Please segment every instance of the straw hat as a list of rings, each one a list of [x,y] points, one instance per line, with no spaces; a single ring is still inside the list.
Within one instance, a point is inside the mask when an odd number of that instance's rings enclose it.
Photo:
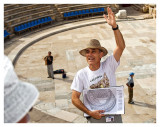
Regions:
[[[79,53],[83,56],[87,55],[86,54],[86,49],[94,48],[98,49],[102,51],[104,55],[103,56],[107,55],[108,52],[107,49],[101,46],[99,41],[96,39],[92,39],[88,42],[90,43],[87,43],[86,48],[79,51]]]
[[[19,80],[14,70],[13,66],[11,62],[8,58],[9,57],[4,56],[4,122],[7,123],[15,123],[21,120],[28,112],[32,107],[37,99],[39,95],[39,93],[35,86],[34,86],[31,84],[19,81]]]

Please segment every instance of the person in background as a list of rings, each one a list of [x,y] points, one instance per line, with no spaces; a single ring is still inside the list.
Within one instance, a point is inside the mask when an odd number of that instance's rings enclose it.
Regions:
[[[134,83],[133,76],[134,78],[134,73],[132,72],[129,74],[128,81],[126,84],[128,87],[129,98],[128,103],[130,104],[134,104],[133,97],[133,91]]]
[[[51,56],[51,52],[49,50],[48,54],[49,55],[44,58],[45,62],[45,63],[47,66],[48,74],[48,78],[53,78],[54,79],[53,65],[53,56]]]
[[[25,123],[29,122],[29,116],[28,112],[31,110],[37,99],[39,95],[39,93],[36,87],[33,85],[29,83],[23,82],[19,80],[14,70],[13,66],[11,62],[7,56],[4,56],[4,122],[7,123]]]

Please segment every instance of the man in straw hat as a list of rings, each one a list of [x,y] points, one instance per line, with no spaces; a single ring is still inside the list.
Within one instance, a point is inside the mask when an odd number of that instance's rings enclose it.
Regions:
[[[11,62],[6,55],[5,57],[4,55],[4,122],[7,123],[25,123],[29,122],[29,116],[28,112],[32,109],[32,107],[37,99],[39,95],[39,93],[35,86],[34,86],[31,84],[25,82],[21,82],[18,78],[14,70],[13,66]]]
[[[106,55],[107,55],[108,51],[103,47],[101,46],[99,41],[96,39],[91,39],[89,43],[87,44],[86,48],[79,51],[79,52],[82,56],[86,57],[86,60],[89,66],[86,67],[78,71],[73,81],[71,86],[72,92],[72,103],[79,109],[90,116],[90,117],[87,118],[88,122],[93,123],[105,123],[106,121],[110,123],[121,123],[122,121],[121,115],[105,115],[103,114],[104,110],[98,110],[92,111],[88,110],[86,106],[84,105],[80,99],[81,94],[84,89],[103,88],[110,86],[116,86],[116,79],[115,72],[120,63],[120,58],[124,49],[125,49],[125,42],[116,22],[114,14],[110,8],[107,8],[108,14],[108,16],[104,14],[105,15],[103,15],[109,25],[111,26],[114,33],[115,38],[116,42],[116,47],[114,51],[113,50],[113,55],[109,56],[104,62],[100,62],[101,58]]]

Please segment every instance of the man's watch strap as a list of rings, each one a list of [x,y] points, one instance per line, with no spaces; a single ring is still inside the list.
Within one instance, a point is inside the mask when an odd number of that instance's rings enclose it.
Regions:
[[[117,30],[119,28],[117,24],[117,27],[115,28],[112,27],[112,30]]]

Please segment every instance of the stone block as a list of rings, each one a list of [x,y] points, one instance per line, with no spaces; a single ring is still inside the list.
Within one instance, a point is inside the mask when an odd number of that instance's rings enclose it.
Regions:
[[[119,19],[123,19],[127,18],[127,14],[126,10],[119,10],[119,11],[116,15],[117,18]]]
[[[69,112],[62,110],[61,111],[56,113],[55,116],[56,117],[67,121],[72,122],[77,118],[79,117],[79,115]]]
[[[66,99],[58,99],[60,100],[56,100],[55,103],[56,107],[57,107],[62,109],[63,108],[68,108],[68,100]]]
[[[146,7],[146,6],[142,8],[143,13],[148,13],[149,11],[149,7]]]
[[[55,96],[54,98],[55,94],[54,91],[43,91],[45,92],[40,92],[40,94],[39,98],[41,101],[48,102],[54,102],[55,100]]]
[[[87,119],[82,116],[80,116],[76,118],[73,122],[74,123],[87,123]]]
[[[151,16],[153,12],[153,8],[151,7],[149,7],[149,13]]]
[[[153,17],[153,15],[149,15],[151,14],[145,16],[142,18],[147,19],[152,19]]]
[[[119,10],[120,6],[119,4],[115,4],[115,6],[114,4],[115,8]]]
[[[55,108],[55,104],[53,103],[39,103],[41,104],[37,104],[35,107],[36,109],[36,107],[41,110],[50,110]]]
[[[149,4],[149,6],[153,8],[156,7],[156,4]]]
[[[46,112],[51,115],[53,116],[57,115],[55,114],[61,111],[59,108],[54,108],[52,109],[46,111]]]
[[[156,18],[156,7],[155,9],[154,7],[153,12],[152,14],[154,19]]]

